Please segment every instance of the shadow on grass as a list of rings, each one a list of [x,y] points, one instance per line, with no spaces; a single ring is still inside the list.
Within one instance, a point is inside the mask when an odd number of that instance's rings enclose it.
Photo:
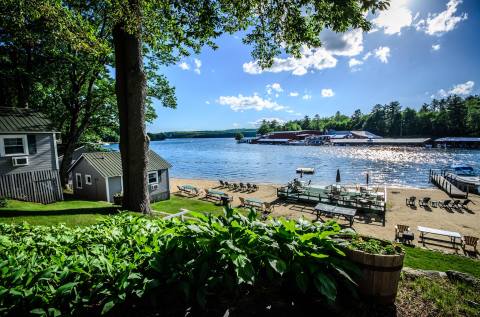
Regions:
[[[13,210],[15,209],[7,210],[0,210],[0,218],[5,217],[35,216],[66,216],[71,215],[94,214],[111,215],[116,214],[120,212],[120,206],[104,206],[106,207],[84,208],[73,209],[53,210]]]

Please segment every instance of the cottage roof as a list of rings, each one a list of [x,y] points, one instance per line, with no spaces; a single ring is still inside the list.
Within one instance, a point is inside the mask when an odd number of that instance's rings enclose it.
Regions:
[[[88,153],[83,153],[81,157],[74,163],[70,169],[71,170],[82,160],[84,159],[93,167],[104,177],[122,176],[122,168],[121,157],[120,152],[90,152]],[[152,171],[168,169],[172,166],[165,160],[156,153],[151,150],[149,150],[147,154],[148,159],[147,170],[148,172]]]
[[[0,107],[0,133],[14,133],[37,132],[53,132],[51,122],[41,113],[30,109],[14,108]]]

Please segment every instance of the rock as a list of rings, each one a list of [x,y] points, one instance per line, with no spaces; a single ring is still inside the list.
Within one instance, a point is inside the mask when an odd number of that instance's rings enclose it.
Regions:
[[[449,269],[446,273],[450,281],[459,281],[474,287],[480,288],[480,280],[469,274],[461,272],[450,270]]]
[[[444,272],[437,271],[431,270],[427,270],[415,269],[407,267],[402,268],[402,273],[403,273],[405,277],[413,279],[421,277],[438,278],[446,278],[447,274]]]

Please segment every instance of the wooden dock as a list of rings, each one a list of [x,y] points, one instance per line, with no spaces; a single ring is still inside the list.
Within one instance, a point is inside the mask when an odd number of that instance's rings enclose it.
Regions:
[[[451,197],[464,198],[468,198],[468,193],[465,192],[461,190],[454,185],[448,180],[444,177],[444,173],[442,171],[438,172],[434,171],[435,170],[430,170],[429,176],[430,182],[434,184],[444,191]]]

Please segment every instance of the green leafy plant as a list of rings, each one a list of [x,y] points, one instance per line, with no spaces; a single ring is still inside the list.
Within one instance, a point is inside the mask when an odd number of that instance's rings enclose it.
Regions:
[[[367,253],[373,254],[384,255],[392,255],[399,254],[404,252],[401,246],[395,243],[389,241],[381,240],[374,238],[358,236],[354,236],[347,246],[351,249],[363,251]]]
[[[317,294],[331,302],[335,300],[339,286],[350,288],[355,285],[350,276],[358,271],[345,257],[336,238],[341,228],[334,222],[319,224],[301,220],[296,221],[281,219],[271,220],[267,223],[258,221],[254,210],[247,217],[227,209],[225,216],[215,217],[199,213],[191,213],[194,219],[185,222],[125,214],[111,217],[97,225],[83,228],[69,228],[62,226],[42,227],[0,224],[0,314],[34,315],[84,314],[88,312],[107,313],[119,305],[163,292],[184,294],[184,301],[204,308],[219,294],[226,294],[232,298],[257,287],[284,287],[299,293]]]
[[[8,203],[6,198],[2,197],[0,197],[0,208],[4,208],[7,207]]]

